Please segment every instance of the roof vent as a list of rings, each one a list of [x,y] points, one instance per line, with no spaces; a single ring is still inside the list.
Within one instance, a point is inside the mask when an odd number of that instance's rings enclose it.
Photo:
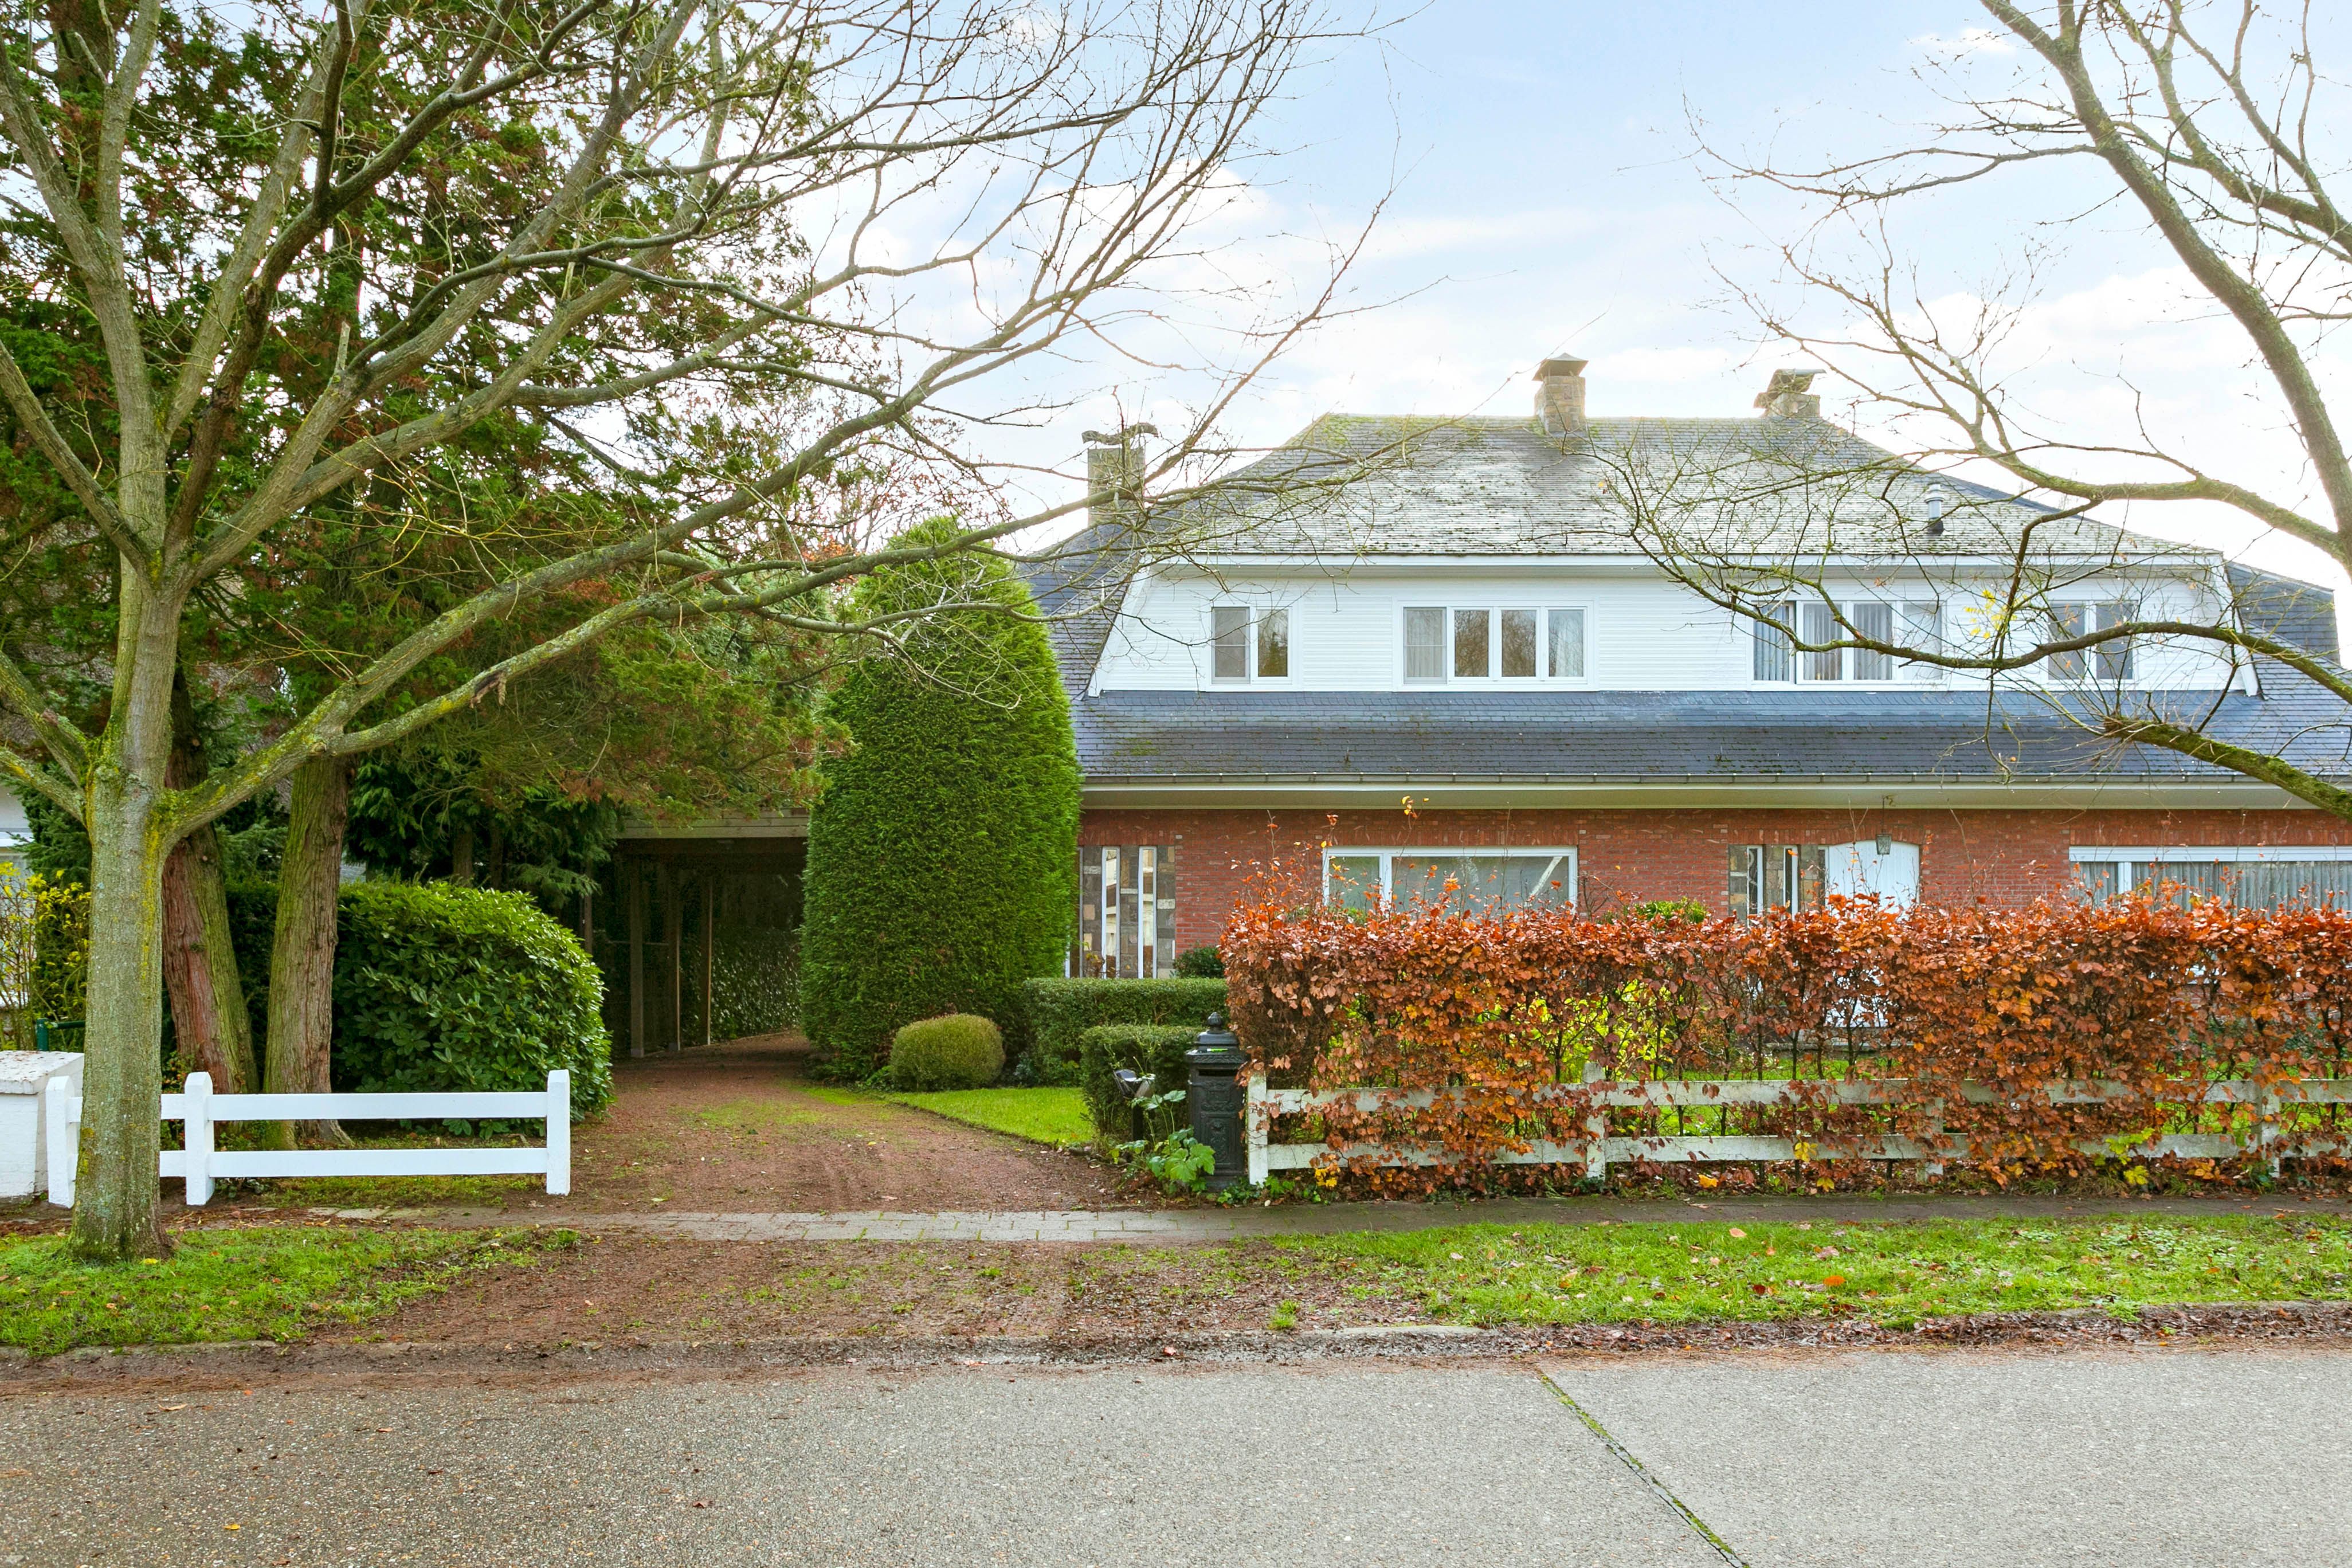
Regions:
[[[1580,433],[1586,427],[1584,369],[1589,361],[1571,357],[1545,358],[1533,376],[1538,385],[1534,403],[1534,413],[1542,429],[1550,436],[1566,436]]]
[[[1929,487],[1927,498],[1927,518],[1924,531],[1929,538],[1941,538],[1945,531],[1945,517],[1950,500],[1950,492],[1947,486],[1939,483]]]
[[[1818,371],[1781,369],[1773,372],[1766,391],[1756,398],[1754,405],[1762,410],[1765,418],[1820,417],[1822,398],[1808,390]]]

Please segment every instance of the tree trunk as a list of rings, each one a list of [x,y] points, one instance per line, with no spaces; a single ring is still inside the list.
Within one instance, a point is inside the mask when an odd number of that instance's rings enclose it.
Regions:
[[[169,766],[172,682],[177,650],[176,616],[149,597],[144,585],[126,572],[118,614],[115,680],[109,724],[86,773],[86,826],[91,847],[91,890],[86,1021],[84,1100],[77,1200],[68,1247],[74,1257],[91,1262],[165,1257],[171,1248],[158,1214],[162,1022],[163,867],[172,842],[156,812]]]
[[[454,829],[451,844],[451,864],[448,880],[457,886],[472,886],[475,879],[475,847],[474,835],[470,826]]]
[[[232,938],[219,837],[211,823],[195,829],[170,853],[163,871],[163,977],[180,1058],[186,1069],[209,1072],[216,1093],[250,1093],[257,1083],[251,1031]],[[174,739],[168,782],[177,788],[200,781],[207,772],[195,732],[193,710],[184,681],[176,683],[173,698]]]
[[[267,1093],[330,1093],[332,986],[337,935],[337,910],[349,794],[349,763],[341,758],[313,758],[293,773],[289,827],[282,866],[272,954],[265,1074]],[[269,1123],[268,1135],[278,1147],[291,1146],[298,1135],[305,1145],[349,1143],[337,1122]]]

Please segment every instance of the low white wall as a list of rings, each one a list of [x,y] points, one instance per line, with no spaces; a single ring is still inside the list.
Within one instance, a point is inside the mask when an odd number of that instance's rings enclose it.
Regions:
[[[82,1087],[84,1057],[79,1053],[0,1051],[0,1200],[27,1198],[47,1190],[47,1154],[44,1120],[44,1096],[47,1084],[55,1077],[68,1078],[79,1094]]]

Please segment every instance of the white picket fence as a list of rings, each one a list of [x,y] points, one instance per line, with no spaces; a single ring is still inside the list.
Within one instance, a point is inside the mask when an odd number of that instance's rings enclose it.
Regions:
[[[571,1086],[568,1069],[550,1071],[544,1091],[215,1095],[208,1073],[189,1074],[184,1092],[161,1096],[160,1119],[184,1122],[184,1148],[160,1152],[158,1175],[183,1179],[189,1205],[208,1204],[216,1180],[238,1178],[543,1174],[549,1194],[568,1194],[571,1184]],[[508,1146],[226,1151],[215,1148],[215,1130],[221,1122],[479,1120],[544,1120],[546,1131],[543,1146]],[[60,1206],[73,1206],[83,1097],[61,1077],[47,1084],[46,1114],[49,1201]]]
[[[1611,1084],[1591,1079],[1585,1139],[1572,1142],[1532,1141],[1526,1152],[1497,1154],[1497,1164],[1580,1164],[1587,1180],[1604,1181],[1610,1163],[1708,1163],[1832,1159],[1922,1161],[1931,1176],[1969,1152],[1966,1138],[1943,1135],[1940,1101],[1929,1100],[1927,1139],[1888,1136],[1802,1142],[1790,1138],[1734,1134],[1614,1136],[1608,1132],[1607,1110],[1790,1106],[1827,1101],[1847,1106],[1916,1102],[1906,1081],[1675,1080]],[[2251,1146],[2223,1133],[2174,1133],[2154,1138],[2127,1151],[2137,1156],[2225,1160],[2257,1152],[2274,1175],[2283,1158],[2352,1153],[2352,1137],[2292,1137],[2277,1122],[2284,1106],[2352,1104],[2352,1079],[2276,1082],[2215,1081],[2203,1093],[2207,1104],[2252,1106],[2258,1113]],[[1244,1115],[1248,1181],[1258,1185],[1273,1172],[1307,1168],[1333,1149],[1326,1142],[1271,1143],[1274,1117],[1352,1102],[1362,1112],[1377,1109],[1388,1096],[1378,1089],[1306,1090],[1268,1089],[1261,1074],[1249,1081]],[[2080,1079],[2047,1090],[2053,1104],[2089,1104],[2136,1098],[2136,1091],[2120,1083]],[[1418,1165],[1445,1163],[1447,1154],[1425,1149],[1363,1145],[1341,1148],[1341,1158],[1375,1157],[1381,1164]],[[1966,1085],[1963,1096],[1971,1102],[1993,1103],[1999,1095],[1985,1086]],[[1434,1102],[1434,1090],[1395,1096],[1396,1102],[1425,1109]],[[2084,1153],[2110,1152],[2104,1142],[2084,1141]]]

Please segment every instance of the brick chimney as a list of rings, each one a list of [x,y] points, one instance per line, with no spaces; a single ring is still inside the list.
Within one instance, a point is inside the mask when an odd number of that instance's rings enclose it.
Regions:
[[[1589,362],[1572,357],[1553,357],[1542,361],[1533,377],[1538,384],[1534,405],[1534,413],[1542,429],[1550,436],[1568,436],[1581,433],[1586,426],[1585,384],[1581,374]]]
[[[1807,390],[1819,371],[1782,369],[1773,372],[1766,391],[1756,398],[1754,405],[1763,411],[1763,417],[1770,420],[1821,416],[1821,396]]]
[[[1125,426],[1114,433],[1084,432],[1087,453],[1088,492],[1087,513],[1090,525],[1116,521],[1134,521],[1139,515],[1139,490],[1145,470],[1143,437],[1157,435],[1156,427],[1149,423]]]

